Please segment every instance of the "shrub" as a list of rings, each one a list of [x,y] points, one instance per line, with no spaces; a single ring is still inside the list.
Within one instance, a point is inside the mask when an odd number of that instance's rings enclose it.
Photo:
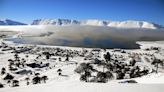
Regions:
[[[13,76],[8,73],[4,78],[4,80],[10,80],[14,79],[14,76]]]
[[[97,82],[99,82],[106,83],[108,80],[113,78],[113,74],[111,72],[107,71],[106,73],[102,72],[98,72],[97,75]]]
[[[0,88],[3,88],[4,86],[4,85],[0,83]]]
[[[77,73],[81,73],[87,71],[92,71],[93,70],[93,66],[88,63],[81,63],[80,66],[77,67],[74,71]]]

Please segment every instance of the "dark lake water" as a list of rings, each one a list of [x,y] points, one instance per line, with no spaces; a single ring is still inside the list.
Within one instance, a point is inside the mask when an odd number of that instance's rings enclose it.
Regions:
[[[5,39],[8,41],[13,41],[14,43],[29,44],[44,45],[48,45],[63,46],[67,46],[78,47],[82,47],[97,48],[118,48],[131,49],[135,49],[139,48],[139,47],[138,43],[137,45],[135,41],[133,42],[129,41],[123,42],[111,40],[97,40],[96,42],[86,38],[84,41],[80,42],[76,42],[64,40],[57,40],[61,42],[59,43],[55,43],[57,42],[51,43],[48,42],[48,43],[40,41],[36,41],[32,39],[34,39],[37,37],[32,37],[28,38],[24,37],[26,38],[19,38]]]

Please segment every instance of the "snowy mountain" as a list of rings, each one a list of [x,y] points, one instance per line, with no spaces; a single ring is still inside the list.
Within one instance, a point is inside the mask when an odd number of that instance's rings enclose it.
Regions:
[[[125,21],[121,22],[112,22],[108,23],[108,26],[113,27],[119,27],[132,28],[147,28],[154,29],[163,28],[159,26],[158,26],[155,24],[143,21]]]
[[[141,28],[156,29],[161,29],[161,28],[163,29],[164,27],[158,24],[148,22],[144,21],[135,21],[131,20],[125,21],[116,21],[100,20],[79,20],[63,19],[36,19],[38,20],[34,20],[31,24],[32,25],[54,25],[58,26],[73,25],[83,25],[98,26],[106,26],[110,27],[123,28]],[[7,19],[3,20],[0,20],[0,25],[25,25],[27,24],[23,23]]]
[[[3,19],[5,20],[0,20],[0,25],[25,25],[27,24],[23,23],[11,20],[7,19]]]
[[[37,19],[39,20],[34,20],[32,23],[32,25],[56,25],[60,26],[61,24],[61,26],[66,25],[85,25],[100,26],[107,26],[111,27],[126,28],[144,28],[155,29],[159,29],[164,28],[160,25],[144,21],[131,21],[133,20],[119,22],[117,21],[110,21],[106,20],[108,21],[98,20],[80,20],[82,21],[77,20],[61,19]]]
[[[62,19],[42,19],[44,20],[40,19],[36,19],[38,20],[34,20],[32,23],[32,25],[69,25],[80,24],[80,22],[76,20]]]

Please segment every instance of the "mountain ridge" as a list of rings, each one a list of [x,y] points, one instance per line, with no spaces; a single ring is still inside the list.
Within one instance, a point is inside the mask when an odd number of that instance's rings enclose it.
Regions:
[[[164,28],[162,25],[157,24],[149,22],[143,21],[136,21],[132,20],[122,21],[117,21],[101,20],[78,20],[62,19],[36,19],[38,20],[34,20],[31,25],[55,25],[59,26],[68,25],[84,25],[99,26],[106,26],[111,27],[126,28],[144,28],[155,29],[159,29]]]
[[[140,28],[155,29],[164,29],[164,26],[154,23],[145,21],[128,20],[126,21],[117,21],[101,20],[92,19],[84,20],[79,20],[63,19],[35,19],[37,20],[33,20],[31,24],[28,25],[51,25],[60,26],[75,25],[83,25],[98,26],[116,27],[117,28]],[[27,25],[27,24],[20,22],[15,21],[8,19],[3,19],[5,20],[0,20],[0,25]]]

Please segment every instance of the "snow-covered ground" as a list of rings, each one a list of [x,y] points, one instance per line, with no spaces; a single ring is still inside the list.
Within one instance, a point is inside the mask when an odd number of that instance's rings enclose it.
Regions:
[[[124,92],[163,92],[164,88],[164,85],[162,84],[149,84],[151,85],[143,84],[116,84],[112,83],[106,84],[88,83],[81,83],[72,81],[70,82],[55,83],[51,83],[36,85],[26,86],[14,88],[6,88],[0,89],[1,92],[55,92],[53,91],[58,92],[121,92],[119,91]]]
[[[4,67],[6,68],[8,73],[11,73],[15,78],[13,79],[16,79],[20,81],[20,87],[18,87],[10,88],[9,84],[6,83],[3,79],[4,76],[0,76],[1,83],[6,85],[4,85],[5,88],[0,89],[0,92],[36,92],[34,91],[47,92],[55,91],[58,92],[110,92],[108,91],[117,92],[121,91],[124,92],[132,92],[130,91],[136,92],[140,91],[149,92],[160,92],[164,91],[164,74],[162,66],[158,69],[159,73],[151,73],[147,75],[141,76],[143,77],[132,78],[132,80],[136,80],[135,81],[140,84],[125,84],[119,83],[130,79],[115,80],[117,79],[115,79],[111,80],[106,83],[95,83],[83,82],[79,80],[80,76],[80,75],[74,72],[74,71],[80,63],[85,62],[90,62],[93,60],[84,60],[84,57],[76,56],[72,58],[69,59],[69,61],[65,61],[66,57],[65,56],[61,57],[61,61],[58,60],[59,56],[53,56],[49,59],[47,60],[44,55],[38,58],[36,62],[43,62],[43,64],[47,62],[49,62],[51,68],[32,68],[25,66],[24,68],[20,68],[15,71],[19,71],[24,69],[33,71],[34,72],[40,73],[40,76],[44,75],[48,76],[49,79],[48,79],[46,84],[43,83],[34,85],[31,83],[27,87],[25,79],[27,76],[31,78],[35,76],[34,75],[22,74],[24,75],[17,74],[8,70],[8,59],[14,59],[14,54],[16,53],[10,53],[14,50],[9,50],[3,51],[5,48],[2,47],[0,53],[1,53],[0,58],[1,59],[0,64],[0,68]],[[146,67],[151,70],[151,69],[155,69],[155,66],[148,62],[152,62],[150,61],[146,61],[147,59],[152,60],[149,58],[154,58],[154,57],[162,60],[164,59],[163,54],[164,56],[163,47],[164,45],[162,41],[160,42],[137,42],[141,45],[141,49],[133,50],[123,50],[127,53],[121,53],[121,49],[108,49],[105,51],[101,48],[99,55],[101,57],[93,56],[91,57],[96,58],[103,60],[103,56],[106,52],[110,52],[112,55],[116,55],[119,57],[118,60],[121,59],[125,61],[123,62],[129,62],[129,57],[134,55],[141,61],[136,63],[136,64],[141,66]],[[19,54],[18,53],[19,57],[26,59],[26,63],[35,62],[36,57],[42,52],[45,51],[53,52],[56,48],[60,48],[61,50],[68,51],[66,50],[76,51],[81,54],[84,49],[94,53],[93,50],[95,48],[81,48],[73,47],[53,46],[35,45],[19,44],[15,44],[11,42],[6,42],[2,41],[6,44],[4,45],[9,45],[10,47],[14,47],[18,49],[20,47],[25,47],[32,48],[32,50],[31,51],[23,52]],[[63,70],[62,71],[63,76],[59,76],[57,71],[59,68]],[[96,68],[100,71],[102,71],[103,70],[101,66],[97,66]],[[153,47],[157,47],[161,49],[158,50],[154,50]],[[25,56],[28,55],[28,58]]]
[[[0,83],[3,84],[4,88],[0,88],[0,92],[38,92],[36,91],[45,92],[49,92],[53,91],[60,92],[116,92],[139,92],[137,91],[146,92],[164,92],[164,65],[160,63],[157,71],[157,65],[153,64],[152,65],[153,61],[158,60],[164,63],[164,41],[142,42],[137,42],[137,44],[140,44],[141,49],[111,49],[89,48],[72,47],[60,46],[36,45],[30,44],[18,44],[7,41],[0,39]],[[89,76],[88,80],[86,79],[88,82],[81,80],[82,73],[78,73],[74,71],[80,68],[82,63],[91,65],[93,69],[90,70],[91,76]],[[104,83],[100,83],[97,78],[98,74],[104,72],[112,72],[113,77]],[[45,84],[42,79],[41,83],[33,84],[33,78],[37,77],[48,76],[48,81],[47,79]],[[122,72],[126,71],[123,69],[125,68],[129,68],[128,72],[121,79],[117,79],[117,71]],[[12,38],[18,38],[22,36],[22,32],[18,31],[14,31],[14,33],[11,33]],[[139,67],[139,76],[132,77],[134,78],[129,77],[131,73],[136,72],[137,67]],[[107,54],[108,51],[111,56],[110,62],[105,62],[106,60],[103,56]],[[14,77],[9,83],[9,79],[5,80],[4,78],[7,76],[7,72]],[[19,80],[19,87],[13,87],[13,80]],[[136,84],[127,83],[130,79]],[[134,60],[136,61],[135,65],[129,64]],[[2,68],[5,68],[5,72],[6,73],[2,74]],[[28,86],[26,78],[29,78],[29,84]],[[118,68],[123,66],[125,67],[123,68]],[[63,71],[59,71],[60,68]],[[121,71],[117,70],[121,69]],[[58,74],[61,73],[61,75]]]

